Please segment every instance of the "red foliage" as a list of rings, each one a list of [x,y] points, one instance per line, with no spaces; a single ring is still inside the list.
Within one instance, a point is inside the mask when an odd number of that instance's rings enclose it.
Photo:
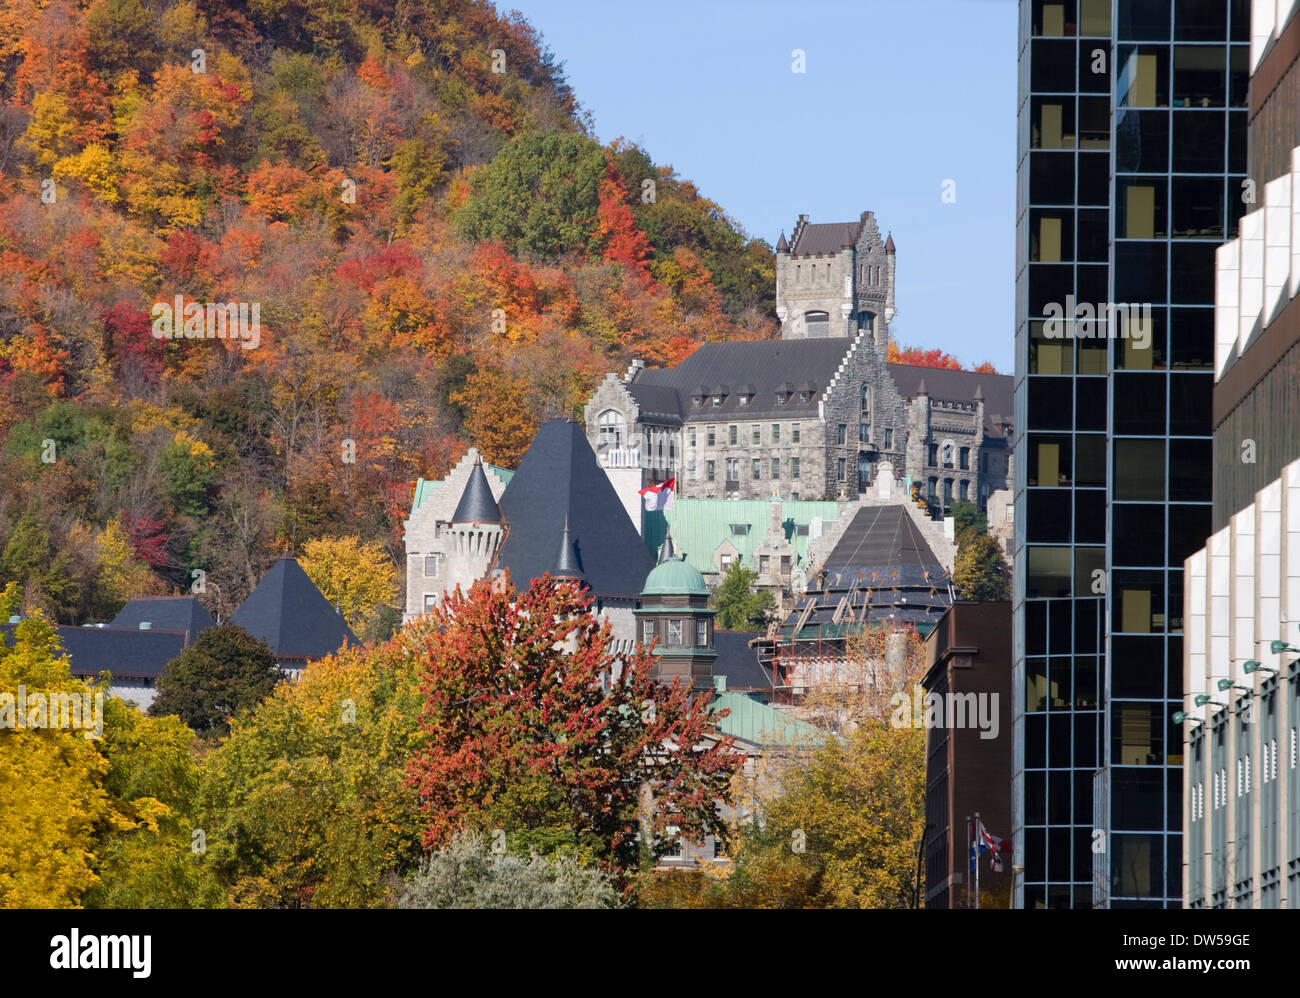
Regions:
[[[147,514],[134,516],[123,510],[122,515],[130,540],[137,555],[153,568],[163,567],[166,563],[166,547],[169,539],[167,534],[163,532],[164,522]]]
[[[117,364],[120,377],[128,386],[138,386],[141,382],[151,386],[157,386],[163,367],[163,343],[152,335],[152,324],[149,316],[126,302],[120,302],[103,312],[106,347]]]
[[[659,829],[670,819],[687,835],[699,837],[718,828],[717,802],[729,800],[729,781],[743,757],[732,752],[729,738],[703,748],[712,723],[705,700],[678,683],[668,688],[653,679],[654,655],[639,646],[614,679],[615,654],[610,626],[590,613],[590,600],[573,585],[542,578],[524,592],[516,592],[507,577],[494,585],[480,579],[467,593],[457,588],[410,635],[412,650],[421,663],[426,701],[420,722],[427,741],[408,766],[408,783],[419,790],[426,818],[425,847],[437,847],[462,827],[504,827],[507,832],[542,827],[572,828],[582,840],[594,845],[611,868],[624,871],[635,865],[639,786],[649,782],[656,798],[656,824]],[[534,814],[493,807],[512,785],[540,783],[561,789],[555,810]]]

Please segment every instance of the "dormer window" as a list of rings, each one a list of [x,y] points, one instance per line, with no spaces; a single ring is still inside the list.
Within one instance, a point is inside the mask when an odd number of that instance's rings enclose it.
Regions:
[[[722,395],[714,395],[712,398],[712,407],[720,407],[722,403]]]
[[[808,392],[804,391],[799,393],[799,401],[802,403],[808,403]]]
[[[738,398],[738,405],[743,406],[747,405],[749,400],[749,396],[741,394]]]

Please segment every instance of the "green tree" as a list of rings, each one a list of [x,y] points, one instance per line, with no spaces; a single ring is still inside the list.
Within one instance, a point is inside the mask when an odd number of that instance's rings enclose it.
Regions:
[[[547,856],[534,854],[527,858],[508,852],[495,853],[487,837],[467,832],[428,856],[408,882],[397,904],[399,908],[458,909],[503,909],[621,908],[623,899],[608,876],[598,868],[580,865],[575,856]]]
[[[209,737],[227,734],[230,717],[261,702],[281,679],[282,675],[268,646],[236,625],[225,624],[203,631],[194,643],[168,663],[158,681],[156,697],[149,711],[156,718],[174,713],[200,736]]]
[[[605,150],[597,143],[577,133],[528,133],[514,139],[500,150],[487,167],[475,174],[470,185],[470,194],[453,218],[463,235],[475,241],[503,240],[513,253],[552,257],[568,253],[598,256],[600,248],[597,227],[600,181],[605,177]]]
[[[1009,590],[1006,567],[1001,547],[997,540],[985,533],[969,530],[961,536],[954,564],[953,581],[961,597],[968,600],[1004,600],[1008,598]]]
[[[713,595],[712,602],[717,612],[716,627],[726,630],[745,630],[765,626],[768,616],[775,611],[774,599],[769,591],[755,592],[753,588],[758,578],[757,573],[743,566],[738,557],[731,564]]]
[[[987,533],[987,520],[975,504],[967,500],[956,500],[949,506],[947,511],[954,519],[955,536],[960,539],[967,530],[973,530],[981,534]]]

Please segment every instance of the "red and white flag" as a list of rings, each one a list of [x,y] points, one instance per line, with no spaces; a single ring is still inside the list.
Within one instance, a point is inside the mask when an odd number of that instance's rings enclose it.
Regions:
[[[671,478],[658,485],[640,489],[639,494],[643,496],[646,511],[661,510],[671,510],[674,505],[675,478]]]

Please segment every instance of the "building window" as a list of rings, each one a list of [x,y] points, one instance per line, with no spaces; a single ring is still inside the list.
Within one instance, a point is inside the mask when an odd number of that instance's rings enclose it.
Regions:
[[[800,478],[800,459],[794,456],[791,460],[791,478],[796,479]]]
[[[770,555],[759,555],[759,570],[760,574],[765,575],[770,571]]]
[[[692,408],[699,408],[702,403],[702,397],[698,396],[692,396]]]
[[[942,466],[950,469],[954,467],[954,456],[955,447],[951,441],[945,441],[942,450]]]
[[[961,500],[966,501],[969,497],[969,482],[966,480],[962,480],[959,485],[959,496]]]
[[[793,423],[791,427],[791,441],[796,444],[800,443],[800,423]]]
[[[728,439],[730,445],[735,446],[738,442],[738,430],[737,425],[733,424],[728,427]]]
[[[782,392],[777,393],[776,401],[778,406],[783,406],[786,402],[788,397],[786,393]]]
[[[860,394],[861,400],[861,411],[865,413],[870,412],[871,406],[871,393],[870,388],[866,383],[862,383]]]
[[[951,503],[953,495],[953,480],[949,478],[950,479],[944,479],[943,494],[945,505],[947,505]]]
[[[809,400],[809,393],[805,391],[800,391],[800,403],[807,403]]]
[[[730,526],[732,535],[743,536],[748,534],[749,530],[749,523],[732,523]]]
[[[740,394],[738,397],[738,406],[746,406],[749,400],[749,396],[746,394]]]
[[[756,423],[752,428],[752,432],[751,437],[753,445],[757,446],[761,444],[761,427]]]
[[[726,462],[726,480],[729,482],[739,482],[739,458],[728,458]]]
[[[752,480],[758,480],[761,478],[761,459],[755,457],[752,461]]]
[[[711,447],[715,446],[715,427],[711,425],[706,428],[706,442],[707,446]]]
[[[780,433],[781,427],[779,423],[773,423],[771,426],[771,440],[774,445],[780,442]]]
[[[692,427],[688,429],[687,435],[688,445],[691,448],[695,448],[697,443],[696,436],[696,429]]]
[[[938,479],[934,477],[930,477],[928,480],[928,489],[927,491],[928,501],[932,506],[935,502]]]
[[[883,448],[887,451],[892,450],[893,446],[892,428],[885,428],[883,431]]]
[[[429,554],[424,557],[424,567],[423,569],[425,577],[436,577],[438,568],[438,554]]]
[[[698,620],[696,623],[696,647],[708,647],[708,624],[706,620]]]
[[[732,562],[732,555],[729,553],[722,553],[719,558],[721,570],[724,571],[728,570]]]
[[[713,395],[712,398],[712,406],[716,408],[721,406],[722,402],[722,395]]]
[[[928,460],[927,462],[930,467],[936,467],[938,463],[938,445],[933,443],[928,445]]]
[[[846,463],[844,458],[839,458],[837,461],[837,480],[841,482],[845,481],[845,477]]]
[[[682,647],[682,620],[676,618],[672,618],[667,621],[667,645],[671,647]]]
[[[791,570],[791,559],[789,555],[780,557],[780,568],[782,575],[789,575]]]
[[[796,536],[810,536],[810,524],[796,524],[794,530]]]
[[[964,447],[960,449],[959,456],[959,465],[962,470],[969,470],[970,464],[970,447]]]
[[[869,442],[870,436],[870,424],[866,422],[860,422],[859,427],[859,443],[865,443]]]
[[[688,480],[698,480],[698,470],[694,459],[689,459],[686,463],[686,467]]]
[[[603,446],[611,446],[618,447],[622,445],[624,421],[622,414],[615,410],[609,409],[601,413],[599,417],[599,426],[598,443]]]
[[[643,620],[642,625],[642,643],[647,646],[651,644],[655,637],[655,625],[653,620]]]
[[[427,613],[432,612],[436,607],[437,598],[435,594],[424,594],[424,612]]]
[[[706,462],[706,481],[715,481],[715,461],[710,460]]]
[[[775,480],[780,478],[780,458],[775,457],[771,459],[771,478]]]
[[[842,445],[846,444],[847,424],[837,424],[837,444]]]

